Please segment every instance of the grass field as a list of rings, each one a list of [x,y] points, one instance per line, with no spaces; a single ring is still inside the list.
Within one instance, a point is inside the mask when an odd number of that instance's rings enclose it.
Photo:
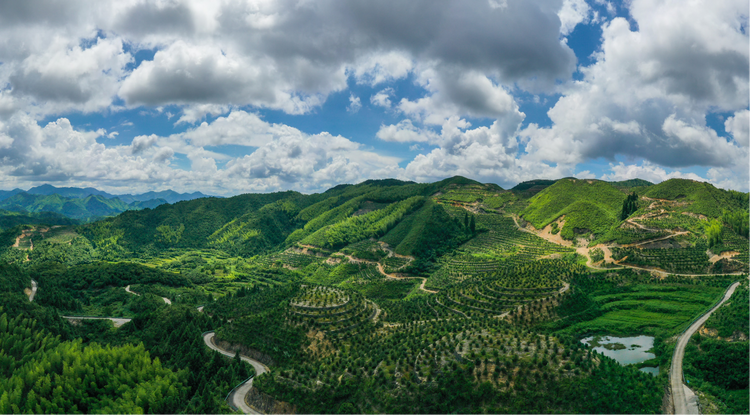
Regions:
[[[608,292],[593,293],[592,298],[601,308],[603,314],[593,320],[577,323],[564,330],[579,334],[586,333],[601,333],[626,335],[643,334],[659,335],[677,333],[696,317],[712,305],[723,292],[724,288],[699,285],[653,285],[640,284],[632,286],[620,288],[621,292],[612,293]]]

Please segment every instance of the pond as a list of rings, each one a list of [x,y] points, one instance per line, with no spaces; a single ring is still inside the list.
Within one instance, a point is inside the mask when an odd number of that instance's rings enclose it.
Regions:
[[[656,357],[652,351],[655,337],[642,335],[640,336],[625,337],[605,336],[593,336],[582,339],[581,342],[590,346],[599,353],[612,358],[622,365],[637,364]],[[656,376],[659,371],[658,367],[645,367],[640,370]]]

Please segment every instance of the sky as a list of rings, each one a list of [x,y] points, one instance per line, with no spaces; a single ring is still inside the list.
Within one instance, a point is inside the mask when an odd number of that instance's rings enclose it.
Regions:
[[[339,184],[384,178],[430,182],[457,175],[509,188],[525,180],[574,176],[614,181],[639,178],[657,182],[676,177],[707,181],[720,188],[749,191],[750,69],[747,0],[459,0],[208,0],[76,0],[54,1],[0,1],[0,189],[27,188],[47,183],[57,186],[93,187],[113,193],[136,193],[169,189],[226,196],[243,193],[294,190],[312,194]]]

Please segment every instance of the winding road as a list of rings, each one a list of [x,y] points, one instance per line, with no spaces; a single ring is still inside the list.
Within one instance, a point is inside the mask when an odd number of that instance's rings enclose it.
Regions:
[[[682,366],[685,349],[692,335],[707,321],[711,314],[729,299],[741,282],[734,282],[725,293],[723,299],[689,327],[681,336],[678,340],[675,348],[670,371],[670,384],[672,392],[675,414],[700,414],[697,397],[691,389],[683,383],[683,371]]]
[[[127,318],[101,317],[76,316],[75,316],[60,316],[63,318],[68,320],[72,322],[79,320],[109,320],[113,322],[115,328],[119,328],[126,323],[130,322],[133,319]]]
[[[249,406],[245,400],[246,396],[252,387],[254,377],[252,377],[237,388],[230,394],[229,399],[230,405],[246,414],[261,414]],[[214,341],[215,332],[206,332],[203,336],[204,342],[209,348],[222,354],[228,357],[233,358],[236,354],[218,347]],[[250,364],[255,368],[256,376],[269,371],[268,367],[258,361],[240,354],[241,360]]]
[[[38,285],[36,281],[32,279],[31,282],[32,287],[28,296],[30,302],[33,302],[36,294],[37,293]]]
[[[336,254],[346,257],[350,262],[355,263],[365,263],[371,265],[375,265],[380,274],[381,274],[387,278],[400,280],[411,279],[418,279],[422,281],[419,287],[422,291],[434,294],[439,292],[425,288],[425,285],[428,279],[424,277],[410,277],[400,276],[396,274],[391,274],[387,273],[381,263],[363,259],[356,258],[348,254],[345,254],[341,252],[337,252]],[[399,256],[402,257],[407,258],[409,257]]]
[[[125,291],[131,294],[138,296],[140,296],[141,295],[137,293],[130,290],[130,285],[128,285],[125,287]],[[172,301],[165,297],[161,297],[166,304],[168,305],[172,305]]]

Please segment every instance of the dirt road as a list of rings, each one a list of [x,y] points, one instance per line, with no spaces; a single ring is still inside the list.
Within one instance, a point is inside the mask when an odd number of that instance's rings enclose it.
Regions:
[[[125,291],[131,294],[138,296],[140,296],[141,295],[130,290],[130,285],[128,285],[125,287]],[[172,301],[165,297],[161,297],[166,304],[168,305],[172,305]]]
[[[118,328],[126,323],[131,321],[133,319],[127,318],[101,317],[96,317],[74,316],[61,316],[61,317],[70,321],[83,320],[109,320],[113,322],[115,327]]]
[[[246,414],[260,414],[246,403],[245,398],[252,387],[254,377],[235,389],[233,393],[229,397],[229,404]],[[208,332],[203,335],[204,342],[208,347],[228,357],[234,357],[236,354],[218,347],[214,341],[215,332]],[[251,364],[254,368],[256,372],[256,376],[269,371],[268,367],[260,362],[240,354],[241,360]]]
[[[31,282],[31,286],[32,286],[29,294],[28,295],[29,301],[32,303],[37,292],[38,286],[37,282],[36,281],[32,279]]]
[[[434,294],[439,292],[425,288],[425,285],[428,279],[424,277],[408,277],[400,276],[396,274],[390,274],[385,271],[382,263],[356,258],[353,257],[353,256],[339,252],[338,254],[344,256],[349,259],[350,262],[355,263],[365,263],[371,265],[375,265],[380,274],[381,274],[387,278],[402,280],[407,279],[418,279],[422,280],[419,288],[423,291]]]
[[[683,382],[683,371],[682,366],[685,349],[692,335],[706,322],[713,312],[729,299],[739,285],[739,282],[735,282],[729,288],[720,302],[687,329],[678,340],[675,348],[670,371],[670,383],[674,405],[675,414],[700,414],[696,395]]]

